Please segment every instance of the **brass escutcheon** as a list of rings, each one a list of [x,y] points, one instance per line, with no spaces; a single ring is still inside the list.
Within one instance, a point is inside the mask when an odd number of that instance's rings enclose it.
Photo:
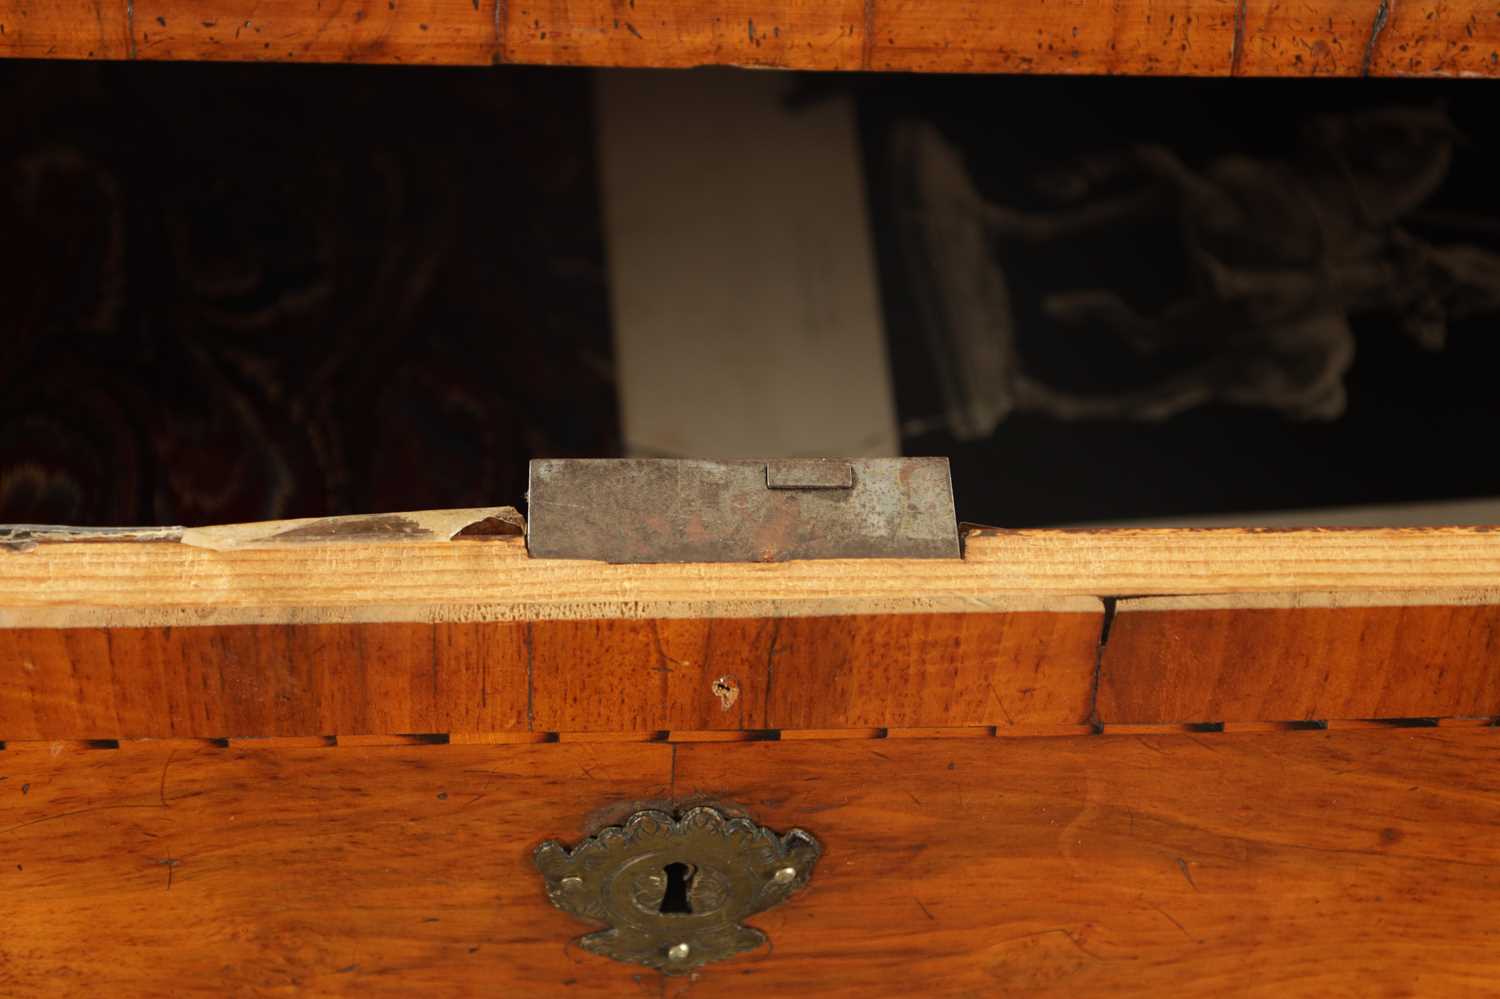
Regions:
[[[610,928],[585,935],[576,941],[586,950],[620,961],[642,964],[670,974],[685,974],[703,965],[761,946],[767,939],[763,932],[740,921],[783,901],[804,886],[823,848],[811,834],[796,828],[781,836],[745,817],[729,818],[713,807],[699,805],[676,816],[654,808],[636,812],[620,825],[607,827],[569,850],[556,840],[545,841],[535,850],[534,861],[543,875],[548,898],[556,907],[579,918],[607,924]]]

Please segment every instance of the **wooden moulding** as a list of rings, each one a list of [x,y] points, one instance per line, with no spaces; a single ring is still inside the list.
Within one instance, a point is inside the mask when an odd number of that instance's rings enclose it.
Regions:
[[[147,749],[82,753],[0,751],[0,829],[6,902],[0,917],[0,993],[15,997],[70,995],[475,994],[718,995],[746,989],[765,996],[973,995],[1476,994],[1490,990],[1500,968],[1494,933],[1500,894],[1500,787],[1494,777],[1500,730],[1471,728],[1380,732],[1310,732],[1005,740],[963,739],[668,745],[420,746],[332,749]],[[700,795],[742,807],[775,830],[804,825],[827,846],[815,879],[795,901],[753,918],[775,944],[677,982],[567,946],[585,927],[545,904],[529,852],[545,837],[572,843],[636,806]]]
[[[1100,716],[1143,723],[1274,720],[1284,721],[1500,715],[1500,610],[1494,603],[1472,603],[1450,596],[1408,592],[1351,598],[1317,593],[1132,599],[1119,601],[1102,662],[1099,689]]]
[[[1101,611],[766,618],[261,625],[0,630],[0,730],[7,739],[222,737],[389,733],[622,732],[907,726],[1055,725],[1088,720]]]
[[[833,560],[773,564],[620,566],[529,558],[511,511],[477,510],[159,532],[133,541],[110,535],[12,532],[0,553],[0,740],[429,736],[476,742],[608,733],[991,729],[997,734],[1042,734],[1090,726],[1499,716],[1500,534],[1474,529],[1294,531],[970,531],[963,560]]]
[[[328,62],[692,67],[726,65],[824,70],[889,70],[926,72],[1127,74],[1206,76],[1492,76],[1500,74],[1500,20],[1483,0],[1416,6],[1384,0],[1323,0],[1298,6],[1265,0],[1089,0],[1066,4],[1029,0],[1003,4],[969,0],[740,0],[726,4],[692,0],[576,0],[562,5],[516,0],[362,0],[329,8],[309,0],[226,0],[209,9],[175,0],[102,0],[89,4],[0,0],[0,57]]]
[[[58,542],[36,534],[0,543],[0,622],[0,628],[154,627],[208,625],[691,619],[945,613],[1096,612],[1099,598],[1263,594],[1261,599],[1336,606],[1500,603],[1500,531],[1482,528],[1278,530],[1274,529],[968,530],[962,559],[857,559],[745,564],[626,565],[530,558],[519,535],[498,533],[499,513],[484,509],[179,530],[159,540],[124,541],[74,534]]]

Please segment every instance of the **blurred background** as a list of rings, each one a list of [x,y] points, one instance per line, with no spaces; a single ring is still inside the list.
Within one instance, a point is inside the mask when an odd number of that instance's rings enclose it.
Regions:
[[[197,524],[522,502],[529,458],[949,455],[961,520],[1009,525],[1500,523],[1500,473],[1486,455],[1500,405],[1493,383],[1500,352],[1500,152],[1487,88],[1435,81],[1191,81],[1169,79],[852,76],[709,70],[679,72],[0,62],[0,344],[0,523]]]

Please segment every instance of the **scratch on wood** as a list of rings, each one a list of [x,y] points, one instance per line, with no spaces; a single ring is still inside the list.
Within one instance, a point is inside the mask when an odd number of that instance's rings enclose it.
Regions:
[[[1014,727],[1016,723],[1014,718],[1008,709],[1003,699],[992,681],[987,680],[986,682],[989,692],[1001,711],[1008,725]]]
[[[158,860],[158,864],[165,866],[167,869],[167,875],[166,890],[170,892],[172,885],[175,868],[180,865],[181,861],[169,857]]]
[[[876,36],[876,0],[864,0],[864,30],[861,49],[861,68],[868,71],[871,67],[873,52]]]
[[[1380,0],[1372,24],[1371,32],[1364,50],[1361,66],[1361,77],[1369,77],[1376,46],[1379,38],[1388,22],[1392,0]]]
[[[763,696],[762,719],[769,719],[771,715],[772,692],[775,678],[775,660],[781,624],[781,619],[777,618],[772,621],[771,632],[768,643],[766,665],[766,677]]]
[[[127,58],[133,60],[137,58],[137,49],[135,40],[134,21],[134,0],[126,0],[125,8],[127,35]]]
[[[1234,25],[1230,72],[1231,76],[1240,76],[1242,71],[1242,64],[1247,5],[1248,0],[1238,0],[1234,20]]]
[[[1183,857],[1177,857],[1175,862],[1183,876],[1195,892],[1199,890],[1192,875],[1189,864]]]
[[[175,754],[175,750],[168,753],[168,755],[163,767],[159,784],[159,798],[162,809],[169,807],[165,796],[165,786],[168,769]]]
[[[996,941],[997,944],[1004,944],[1029,940],[1052,934],[1059,934],[1066,938],[1078,951],[1095,961],[1102,961],[1101,957],[1084,947],[1075,934],[1067,928],[1061,927],[1056,927],[1006,938]]]
[[[0,834],[7,834],[30,826],[103,810],[130,809],[155,809],[163,806],[156,804],[143,805],[137,804],[107,804],[92,806],[49,815],[45,815],[0,829]]]
[[[527,711],[527,731],[535,731],[534,718],[534,623],[527,621],[524,626],[523,639],[526,656]]]
[[[438,626],[434,625],[428,628],[430,639],[430,651],[431,667],[430,671],[432,704],[435,711],[443,703],[440,694]]]
[[[494,44],[495,48],[491,58],[492,65],[505,64],[508,60],[507,42],[508,24],[508,0],[495,0],[493,16]]]
[[[1182,923],[1165,910],[1155,904],[1147,902],[1148,907],[1156,911],[1181,931],[1189,940],[1193,939]]]

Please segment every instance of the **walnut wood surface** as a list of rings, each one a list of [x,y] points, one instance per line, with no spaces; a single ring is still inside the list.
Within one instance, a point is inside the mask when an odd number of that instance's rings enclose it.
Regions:
[[[282,736],[402,733],[602,732],[790,728],[1080,725],[1089,719],[1102,610],[1091,613],[892,615],[790,618],[332,624],[93,629],[0,629],[0,737],[6,740]]]
[[[775,943],[775,955],[715,971],[709,995],[745,988],[764,995],[795,995],[814,982],[819,995],[1298,995],[1322,993],[1369,996],[1494,994],[1500,962],[1500,841],[1492,834],[1500,820],[1499,731],[1458,730],[951,741],[913,745],[757,743],[731,747],[678,746],[675,792],[709,791],[738,801],[769,824],[802,823],[828,844],[820,872],[803,900],[760,917]]]
[[[504,982],[534,982],[558,990],[569,977],[579,994],[632,995],[633,972],[566,949],[580,926],[545,903],[528,854],[543,837],[576,840],[591,813],[604,806],[665,796],[670,776],[670,746],[626,744],[602,754],[589,746],[438,747],[369,749],[127,750],[0,752],[0,836],[7,901],[0,919],[0,992],[8,996],[112,995],[481,994]]]
[[[1099,717],[1133,723],[1301,720],[1500,715],[1500,606],[1271,607],[1241,606],[1192,607],[1173,599],[1121,600],[1103,653],[1099,690]]]
[[[1409,4],[1378,0],[1326,0],[1295,6],[1271,0],[1090,0],[1068,4],[1037,0],[1001,4],[972,0],[739,0],[709,4],[700,0],[576,0],[563,4],[515,0],[368,0],[331,6],[306,0],[227,0],[209,8],[176,0],[100,0],[87,4],[0,0],[0,55],[18,57],[476,64],[504,63],[681,67],[717,64],[828,70],[892,70],[928,72],[1091,73],[1215,76],[1240,75],[1482,75],[1500,75],[1500,24],[1491,5],[1477,0],[1448,4]]]
[[[88,630],[0,630],[0,729],[12,739],[157,738],[506,731],[527,729],[527,656],[524,624],[452,625],[383,624]]]
[[[7,904],[0,911],[0,992],[13,996],[246,994],[401,995],[423,993],[787,995],[1218,994],[1491,995],[1500,965],[1500,785],[1495,764],[1500,729],[1461,729],[1004,739],[887,740],[676,745],[408,746],[362,749],[136,747],[114,750],[0,751],[0,839]],[[545,837],[573,841],[644,800],[700,795],[737,803],[774,828],[806,826],[826,849],[811,886],[791,903],[755,918],[775,946],[704,970],[698,979],[668,982],[567,946],[585,928],[547,906],[528,854]]]

